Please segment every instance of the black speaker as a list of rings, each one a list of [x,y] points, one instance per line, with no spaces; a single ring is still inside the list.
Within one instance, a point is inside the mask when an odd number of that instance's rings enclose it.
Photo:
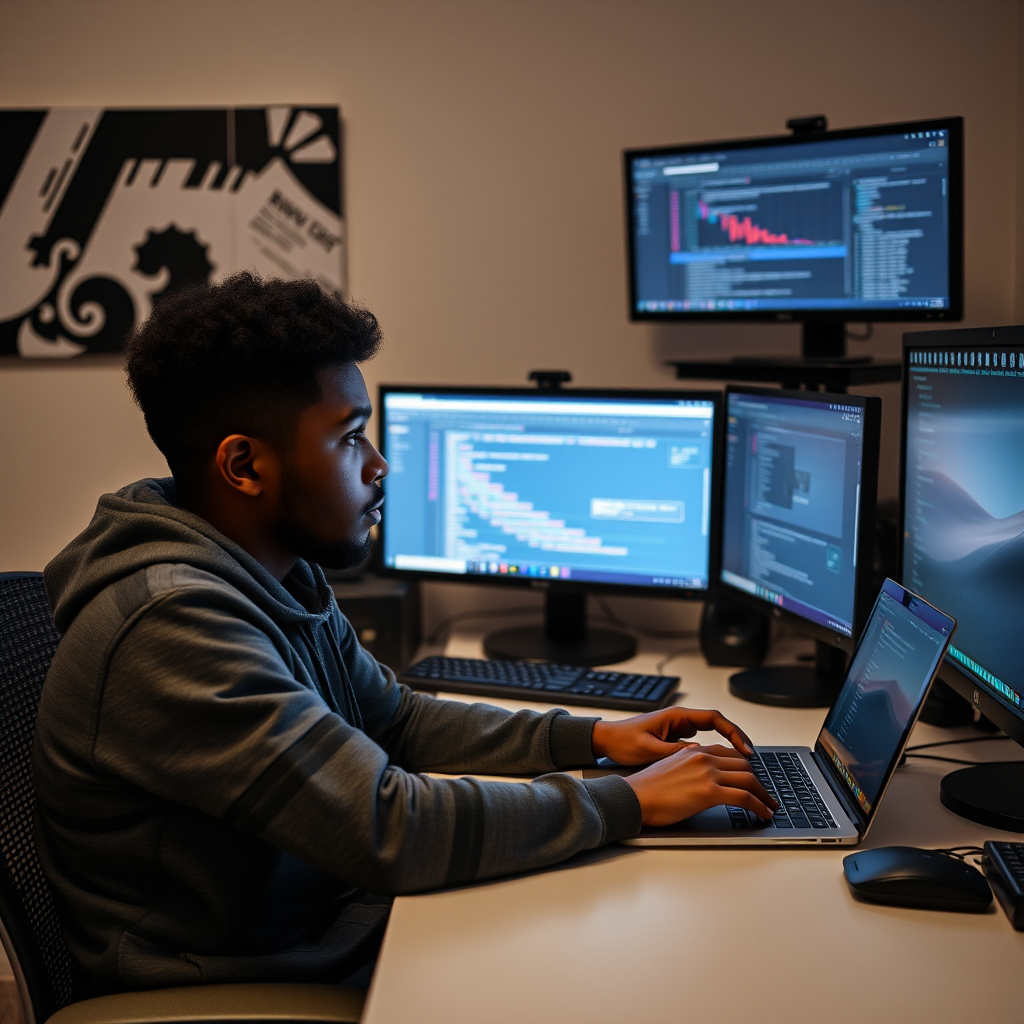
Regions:
[[[386,665],[398,675],[414,658],[421,638],[419,587],[417,582],[377,576],[367,573],[358,577],[347,579],[334,579],[330,581],[339,608],[352,625],[362,646],[368,650],[376,660]]]
[[[731,666],[754,668],[762,663],[767,653],[770,636],[770,622],[768,617],[740,603],[724,598],[705,601],[700,628],[700,646],[707,663],[714,666]]]

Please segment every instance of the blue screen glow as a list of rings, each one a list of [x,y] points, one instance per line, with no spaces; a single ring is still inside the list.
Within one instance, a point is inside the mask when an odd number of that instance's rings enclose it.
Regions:
[[[968,347],[908,351],[904,545],[902,573],[905,584],[956,618],[959,625],[949,654],[960,668],[1019,710],[1024,692],[1024,421],[1024,350],[995,346],[989,349]]]
[[[591,398],[564,394],[553,396],[403,392],[384,389],[382,450],[391,468],[385,483],[384,559],[387,567],[422,572],[536,577],[634,586],[706,589],[708,582],[712,452],[715,408],[711,401],[669,397]]]

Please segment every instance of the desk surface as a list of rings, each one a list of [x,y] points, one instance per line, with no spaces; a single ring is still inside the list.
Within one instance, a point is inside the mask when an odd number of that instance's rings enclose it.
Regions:
[[[1020,1021],[1023,1015],[1019,973],[1024,965],[1024,933],[1015,932],[996,903],[983,915],[920,911],[854,902],[843,879],[841,861],[850,849],[640,849],[617,846],[592,852],[543,872],[396,900],[364,1017],[365,1024],[388,1024],[399,1021],[507,1024],[706,1019],[739,1013],[766,1021],[913,1022]],[[944,847],[1021,837],[974,825],[948,812],[938,801],[939,779],[955,766],[913,760],[897,772],[864,845]],[[813,744],[825,712],[764,707],[737,701],[727,693],[728,670],[709,668],[697,654],[686,654],[665,669],[682,677],[682,704],[717,708],[744,728],[756,743]],[[1018,756],[1014,745],[1000,742],[949,748],[951,756],[995,759]],[[452,655],[480,656],[470,637],[456,637],[447,648]],[[650,672],[662,653],[650,647],[627,666]],[[911,743],[964,734],[920,725]]]

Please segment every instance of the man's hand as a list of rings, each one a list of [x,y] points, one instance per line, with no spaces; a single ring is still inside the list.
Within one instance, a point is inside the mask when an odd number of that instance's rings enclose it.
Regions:
[[[770,818],[778,804],[761,786],[746,760],[737,750],[720,745],[706,747],[693,744],[683,748],[643,770],[625,779],[639,798],[643,825],[656,826],[670,825],[716,805],[725,804],[744,808],[763,818]]]
[[[649,764],[677,753],[691,744],[687,742],[699,731],[716,731],[744,755],[752,753],[753,747],[748,737],[736,726],[716,711],[695,710],[675,706],[620,721],[598,721],[594,727],[591,743],[595,758],[608,757],[622,765]]]

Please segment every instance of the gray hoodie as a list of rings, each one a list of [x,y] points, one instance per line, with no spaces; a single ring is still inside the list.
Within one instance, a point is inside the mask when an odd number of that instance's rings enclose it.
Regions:
[[[365,963],[380,940],[392,896],[536,868],[640,831],[640,804],[621,777],[579,781],[561,773],[518,784],[432,779],[418,772],[542,773],[594,763],[589,740],[595,720],[440,701],[410,691],[360,647],[319,568],[300,561],[283,583],[201,518],[175,506],[172,480],[144,480],[101,498],[91,524],[45,570],[46,585],[62,640],[42,692],[33,773],[38,797],[37,839],[44,868],[57,896],[82,995],[158,986],[255,980],[338,980]]]

